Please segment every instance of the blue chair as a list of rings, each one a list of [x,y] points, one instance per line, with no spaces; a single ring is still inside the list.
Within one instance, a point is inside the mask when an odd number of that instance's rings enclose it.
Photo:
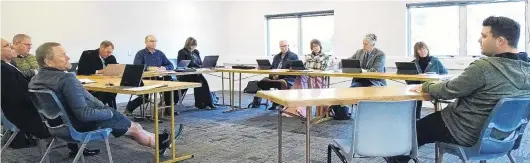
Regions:
[[[7,141],[3,146],[1,149],[0,154],[3,153],[12,142],[16,136],[19,132],[19,129],[13,124],[5,117],[3,112],[0,112],[1,116],[1,121],[2,125],[6,130],[2,135],[2,139],[3,141],[4,136],[8,134],[8,132],[11,132],[11,135]]]
[[[417,153],[418,149],[416,133],[416,101],[410,100],[408,101],[378,102],[379,101],[361,101],[358,103],[357,110],[355,114],[354,123],[352,133],[352,138],[348,139],[335,139],[333,144],[328,145],[327,162],[331,163],[331,151],[333,150],[343,163],[352,162],[356,155],[367,157],[387,157],[403,155],[409,155],[417,163]]]
[[[75,143],[82,144],[73,161],[73,163],[76,163],[80,156],[83,163],[84,163],[84,158],[82,154],[85,147],[87,143],[96,140],[105,140],[105,142],[109,159],[109,162],[113,163],[110,148],[108,140],[109,135],[113,129],[108,128],[100,129],[92,131],[86,132],[80,132],[75,129],[72,125],[69,117],[61,102],[58,99],[56,95],[52,91],[48,90],[33,90],[29,89],[29,94],[32,101],[39,113],[41,118],[48,128],[49,131],[53,138],[45,153],[43,158],[40,163],[42,163],[44,159],[49,153],[56,139],[61,139],[66,141],[70,143]]]
[[[479,138],[478,142],[474,145],[470,147],[466,147],[454,144],[444,143],[439,143],[440,152],[441,156],[446,153],[458,156],[463,162],[470,160],[480,160],[481,162],[485,162],[485,160],[492,159],[507,155],[512,163],[516,162],[510,154],[512,150],[519,148],[523,134],[529,119],[530,109],[530,98],[504,98],[506,99],[501,99],[493,109],[487,120],[486,120]]]

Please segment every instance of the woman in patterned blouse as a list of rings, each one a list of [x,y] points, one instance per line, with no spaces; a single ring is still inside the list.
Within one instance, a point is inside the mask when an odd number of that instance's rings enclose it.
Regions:
[[[322,45],[320,41],[316,39],[310,41],[311,53],[306,55],[305,56],[304,66],[309,70],[316,70],[323,71],[327,70],[329,63],[330,55],[327,55],[322,52]],[[321,76],[298,76],[292,88],[293,89],[303,89],[307,88],[311,89],[316,88],[324,88],[324,83],[326,83],[325,78]],[[288,108],[285,110],[292,113],[295,109],[298,115],[305,117],[306,115],[306,107],[299,107],[297,108]],[[317,106],[317,115],[324,115],[327,113],[329,106]]]

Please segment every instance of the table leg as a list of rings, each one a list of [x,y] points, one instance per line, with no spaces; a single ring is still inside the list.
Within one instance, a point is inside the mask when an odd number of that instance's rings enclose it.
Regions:
[[[158,123],[154,123],[155,125],[155,133],[154,131],[155,139],[155,162],[158,163],[160,162],[159,153],[159,135],[159,125]],[[155,104],[154,111],[155,109],[154,116],[155,122],[158,122],[158,104]],[[154,98],[156,102],[157,97],[155,96]]]
[[[278,128],[277,126],[278,134],[278,163],[281,163],[282,161],[282,114],[281,116],[283,109],[277,109],[279,110],[278,115]]]
[[[442,162],[441,158],[442,159],[440,151],[439,142],[436,142],[435,145],[435,162],[438,163],[442,163]],[[435,112],[441,111],[441,105],[439,101],[440,100],[435,100],[434,105]]]
[[[241,86],[242,81],[241,80],[242,77],[240,76],[243,74],[239,73],[239,109],[243,108],[241,106],[242,101],[241,96],[242,93]]]
[[[231,98],[232,102],[232,107],[231,105],[232,110],[235,110],[235,73],[231,73],[232,78],[232,82],[231,89],[232,94]]]
[[[310,163],[310,148],[311,150],[310,143],[310,130],[311,124],[312,110],[312,106],[308,106],[306,109],[306,142],[306,163]]]
[[[175,109],[174,100],[174,91],[170,91],[171,105],[171,112],[170,110],[171,116],[171,140],[172,152],[171,150],[172,155],[172,159],[175,159],[176,157],[176,146],[174,138],[175,138],[175,118],[174,113]],[[180,90],[178,90],[179,98],[179,102],[180,100]]]
[[[224,88],[224,72],[221,72],[221,75],[222,79],[221,77],[222,83],[222,104],[225,105],[225,101]]]

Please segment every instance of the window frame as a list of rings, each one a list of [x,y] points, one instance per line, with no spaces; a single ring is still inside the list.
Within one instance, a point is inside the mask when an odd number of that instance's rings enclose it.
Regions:
[[[471,5],[484,4],[504,3],[511,2],[525,2],[525,9],[524,24],[519,22],[521,27],[521,31],[525,38],[524,51],[528,51],[528,43],[530,43],[530,38],[528,35],[530,32],[528,26],[528,0],[502,0],[500,1],[443,1],[437,2],[415,3],[410,3],[406,4],[407,10],[407,25],[406,29],[407,34],[406,38],[407,44],[407,57],[413,56],[413,52],[411,39],[411,13],[411,9],[418,8],[431,8],[438,7],[455,6],[459,6],[459,40],[459,54],[453,55],[440,55],[440,57],[453,57],[457,56],[462,57],[471,57],[475,58],[481,56],[473,55],[468,55],[467,52],[467,35],[468,30],[467,27],[467,6]]]
[[[273,56],[275,55],[271,53],[270,44],[270,25],[269,20],[276,19],[280,19],[295,18],[298,20],[297,23],[297,30],[298,28],[296,44],[297,43],[299,45],[298,48],[299,53],[303,52],[303,48],[302,43],[303,43],[302,24],[302,18],[305,17],[309,17],[330,16],[334,16],[334,10],[323,10],[321,11],[301,12],[291,13],[279,14],[269,15],[265,15],[266,27],[266,56]]]

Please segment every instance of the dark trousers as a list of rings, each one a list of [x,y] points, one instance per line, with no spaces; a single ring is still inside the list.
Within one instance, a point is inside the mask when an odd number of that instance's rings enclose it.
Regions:
[[[194,75],[190,75],[178,76],[178,81],[187,82],[192,82],[201,83],[201,87],[198,87],[194,88],[194,92],[195,104],[196,107],[202,108],[206,106],[213,106],[211,94],[208,83],[204,76],[201,74],[192,74]],[[181,94],[175,93],[175,98],[177,101],[175,101],[176,103],[180,97],[187,92],[187,89],[181,89]]]
[[[441,112],[435,112],[417,121],[416,130],[417,130],[417,134],[418,148],[426,144],[438,142],[457,144],[456,141],[449,131],[442,119]],[[390,162],[399,163],[404,162],[408,162],[411,158],[408,156],[398,156],[390,158]]]
[[[131,101],[127,104],[126,109],[131,112],[132,112],[141,105],[145,103],[143,101],[148,102],[149,95],[148,94],[144,94],[146,95],[140,95]],[[169,106],[170,104],[171,99],[170,98],[170,92],[164,92],[164,99],[166,106]],[[163,76],[165,77],[157,77],[156,80],[162,80],[167,81],[171,80],[171,77],[167,76]],[[174,91],[174,103],[177,103],[178,101],[178,95],[177,91]],[[143,83],[141,83],[141,86],[143,86]],[[145,100],[144,101],[144,97],[142,96],[145,96]]]
[[[277,90],[281,90],[285,87],[283,85],[284,83],[280,80],[284,80],[282,79],[276,80],[272,80],[268,78],[260,80],[257,84],[258,88],[262,90],[270,90],[272,88],[279,89]],[[273,103],[273,107],[278,105],[277,103]],[[288,83],[286,80],[285,83]]]

